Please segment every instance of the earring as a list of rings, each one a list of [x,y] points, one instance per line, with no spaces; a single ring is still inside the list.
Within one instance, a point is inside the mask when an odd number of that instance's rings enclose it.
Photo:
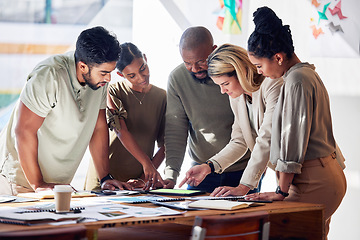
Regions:
[[[280,60],[278,63],[281,67],[282,63]]]

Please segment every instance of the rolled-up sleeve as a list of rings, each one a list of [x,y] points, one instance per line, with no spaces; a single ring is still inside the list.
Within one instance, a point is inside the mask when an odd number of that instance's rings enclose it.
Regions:
[[[310,134],[313,108],[312,102],[313,102],[311,93],[304,88],[300,80],[286,85],[283,88],[279,98],[279,103],[274,114],[273,122],[273,128],[271,152],[271,161],[276,166],[275,171],[300,174],[307,148]]]
[[[24,105],[32,111],[32,112],[41,117],[46,117],[51,110],[57,105],[58,85],[56,79],[60,79],[55,68],[48,66],[44,65],[39,67],[31,73],[28,77],[27,83],[21,92],[20,99]]]
[[[118,131],[121,130],[120,121],[121,117],[123,119],[127,119],[127,112],[123,105],[122,101],[116,96],[115,89],[114,89],[111,87],[109,87],[109,95],[112,101],[116,108],[111,110],[107,107],[107,112],[106,110],[107,116],[107,122],[110,129],[111,130],[117,129]]]

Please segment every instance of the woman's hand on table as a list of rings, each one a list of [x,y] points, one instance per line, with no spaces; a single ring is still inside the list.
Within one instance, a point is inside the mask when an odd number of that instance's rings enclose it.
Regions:
[[[260,193],[256,193],[250,194],[245,196],[245,200],[265,200],[280,201],[284,200],[285,197],[280,194],[278,194],[274,192],[264,192]]]
[[[250,189],[250,188],[244,185],[240,184],[239,186],[235,187],[223,186],[215,188],[213,192],[209,195],[212,196],[216,197],[235,196],[242,196],[246,194]]]
[[[206,164],[200,164],[202,165],[198,165],[194,166],[187,171],[186,174],[185,178],[183,179],[179,185],[179,188],[183,186],[186,183],[191,186],[197,186],[204,180],[207,175],[211,173],[211,171],[210,167]]]

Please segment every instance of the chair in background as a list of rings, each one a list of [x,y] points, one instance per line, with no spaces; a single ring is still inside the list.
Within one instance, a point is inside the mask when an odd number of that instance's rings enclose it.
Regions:
[[[263,212],[248,213],[240,214],[229,216],[230,215],[220,216],[197,216],[194,223],[191,240],[200,240],[209,239],[213,240],[228,239],[255,240],[265,240],[269,239],[270,227],[269,217],[267,212],[263,211]]]
[[[86,234],[86,230],[85,226],[79,225],[80,226],[68,227],[63,227],[48,229],[32,230],[28,230],[13,232],[0,232],[0,239],[3,240],[49,240],[47,239],[56,240],[87,240]]]

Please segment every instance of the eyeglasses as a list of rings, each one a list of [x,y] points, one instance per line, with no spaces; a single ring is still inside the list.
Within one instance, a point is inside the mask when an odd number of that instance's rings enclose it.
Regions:
[[[201,60],[197,61],[194,63],[184,62],[185,66],[188,68],[190,68],[194,65],[196,65],[200,67],[206,67],[207,65],[207,60],[205,59],[206,60]]]

